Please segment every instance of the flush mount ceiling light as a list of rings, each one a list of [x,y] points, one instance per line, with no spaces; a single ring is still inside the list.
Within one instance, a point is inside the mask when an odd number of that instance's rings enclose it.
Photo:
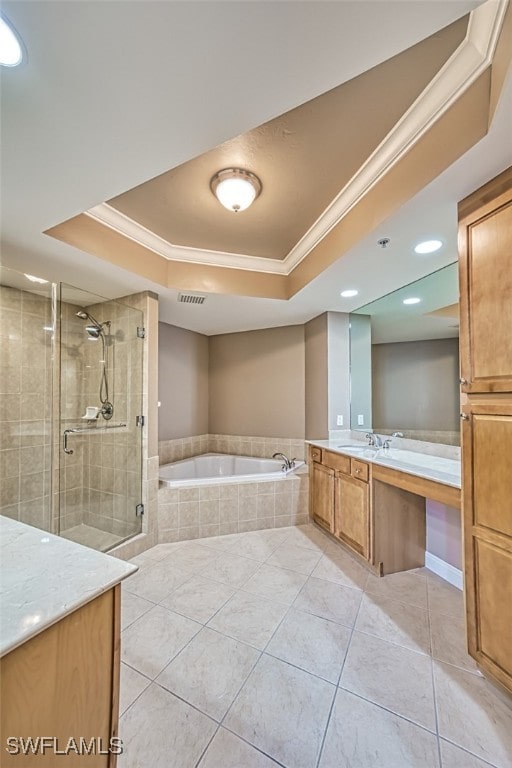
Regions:
[[[251,205],[261,192],[262,186],[260,179],[254,174],[245,170],[237,168],[227,168],[216,173],[211,179],[210,186],[213,193],[225,208],[236,213],[245,210]]]
[[[21,44],[16,34],[11,25],[4,16],[0,15],[0,65],[8,67],[14,67],[20,64],[23,57]]]
[[[417,304],[421,302],[421,299],[416,297],[412,297],[403,300],[403,304],[408,305],[412,305]]]
[[[434,252],[438,250],[442,247],[442,241],[435,239],[431,240],[423,241],[419,243],[414,247],[414,251],[418,254],[429,254]]]
[[[43,284],[47,284],[48,282],[47,280],[42,278],[25,273],[24,272],[24,276],[30,281],[36,283]]]
[[[358,295],[358,290],[352,289],[349,289],[345,290],[340,293],[341,297],[346,298],[354,297],[354,296]]]

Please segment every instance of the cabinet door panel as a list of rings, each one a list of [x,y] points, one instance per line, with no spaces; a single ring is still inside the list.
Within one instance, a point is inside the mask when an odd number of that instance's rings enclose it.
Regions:
[[[461,371],[465,392],[512,392],[512,273],[512,181],[509,189],[501,194],[493,203],[489,203],[462,220],[459,227],[460,259],[459,264],[461,303]]]
[[[511,467],[512,445],[512,416],[483,414],[474,414],[472,434],[473,444],[473,523],[512,537],[512,476]]]
[[[334,471],[329,468],[315,462],[312,464],[310,483],[311,481],[310,498],[311,514],[317,522],[332,533],[334,529]]]
[[[477,654],[482,654],[492,663],[496,665],[512,679],[512,553],[483,541],[477,541],[475,557],[476,563],[476,608],[479,628],[477,640]]]
[[[366,483],[345,475],[340,475],[336,477],[335,535],[346,543],[361,555],[368,559],[369,549],[369,489]]]
[[[462,444],[463,448],[463,493],[466,609],[467,615],[468,650],[482,668],[512,691],[512,476],[510,469],[510,452],[512,448],[512,402],[499,401],[495,403],[472,403],[465,408],[470,418],[463,422]]]

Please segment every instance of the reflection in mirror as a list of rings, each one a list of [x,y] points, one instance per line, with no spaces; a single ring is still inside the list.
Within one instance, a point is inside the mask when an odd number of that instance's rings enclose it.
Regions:
[[[385,434],[400,431],[408,438],[459,445],[459,381],[458,336],[459,320],[457,263],[454,263],[356,310],[350,317],[351,414],[351,428]]]

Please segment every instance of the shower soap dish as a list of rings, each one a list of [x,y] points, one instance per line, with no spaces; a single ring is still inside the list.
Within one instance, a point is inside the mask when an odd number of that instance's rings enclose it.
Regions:
[[[81,418],[85,420],[93,420],[97,419],[99,414],[100,410],[98,407],[92,406],[87,406],[86,408],[86,412]]]

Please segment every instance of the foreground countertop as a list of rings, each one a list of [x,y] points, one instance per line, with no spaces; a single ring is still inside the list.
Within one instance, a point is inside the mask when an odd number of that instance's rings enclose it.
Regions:
[[[367,462],[383,466],[460,489],[461,485],[461,460],[447,458],[414,451],[391,447],[387,449],[383,448],[375,449],[358,440],[338,438],[329,440],[309,440],[309,444],[337,453],[360,459]]]
[[[137,566],[0,515],[0,656],[4,655],[109,589],[137,570]]]

